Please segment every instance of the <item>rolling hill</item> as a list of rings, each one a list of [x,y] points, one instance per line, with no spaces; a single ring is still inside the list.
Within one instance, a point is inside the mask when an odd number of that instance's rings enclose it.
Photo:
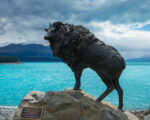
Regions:
[[[26,44],[28,45],[20,44],[12,44],[2,47],[0,47],[0,56],[15,56],[20,58],[20,61],[24,62],[27,61],[29,62],[36,61],[34,62],[39,61],[37,62],[42,61],[60,61],[60,59],[59,58],[53,57],[52,52],[49,46],[45,46],[40,44]]]

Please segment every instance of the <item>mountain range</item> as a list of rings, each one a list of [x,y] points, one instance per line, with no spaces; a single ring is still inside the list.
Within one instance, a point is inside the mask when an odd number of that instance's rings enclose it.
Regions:
[[[24,62],[35,61],[60,61],[60,59],[55,57],[53,57],[52,52],[49,46],[45,46],[41,44],[26,44],[28,45],[22,44],[9,44],[9,45],[2,47],[0,47],[0,55],[3,56],[15,56],[20,58],[20,61]]]
[[[150,62],[150,56],[148,56],[141,58],[137,58],[125,60],[128,62]]]

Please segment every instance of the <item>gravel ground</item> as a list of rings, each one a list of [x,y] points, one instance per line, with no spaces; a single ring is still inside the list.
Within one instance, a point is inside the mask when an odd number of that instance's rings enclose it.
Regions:
[[[10,107],[0,106],[0,120],[13,120],[14,115],[15,111],[16,113],[17,107]]]
[[[132,113],[136,116],[141,120],[144,120],[144,118],[147,114],[147,111],[131,111],[131,113]]]

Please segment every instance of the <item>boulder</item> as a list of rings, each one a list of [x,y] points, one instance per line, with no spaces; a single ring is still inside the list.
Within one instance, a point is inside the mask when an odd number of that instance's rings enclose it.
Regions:
[[[37,91],[32,91],[23,98],[20,104],[16,113],[15,114],[14,119],[17,120],[21,117],[21,112],[23,107],[43,107],[42,118],[42,120],[138,120],[138,118],[136,116],[129,112],[128,111],[124,112],[123,112],[119,110],[114,106],[109,103],[104,101],[100,102],[96,102],[96,100],[97,99],[81,90],[76,90],[76,91],[71,89],[67,89],[63,91],[49,91],[45,93]]]

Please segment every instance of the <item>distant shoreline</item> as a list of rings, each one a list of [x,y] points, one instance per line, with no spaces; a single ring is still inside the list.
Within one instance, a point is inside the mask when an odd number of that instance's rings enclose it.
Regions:
[[[23,64],[21,63],[0,63],[0,65],[4,65],[9,64],[7,65],[18,64]]]

